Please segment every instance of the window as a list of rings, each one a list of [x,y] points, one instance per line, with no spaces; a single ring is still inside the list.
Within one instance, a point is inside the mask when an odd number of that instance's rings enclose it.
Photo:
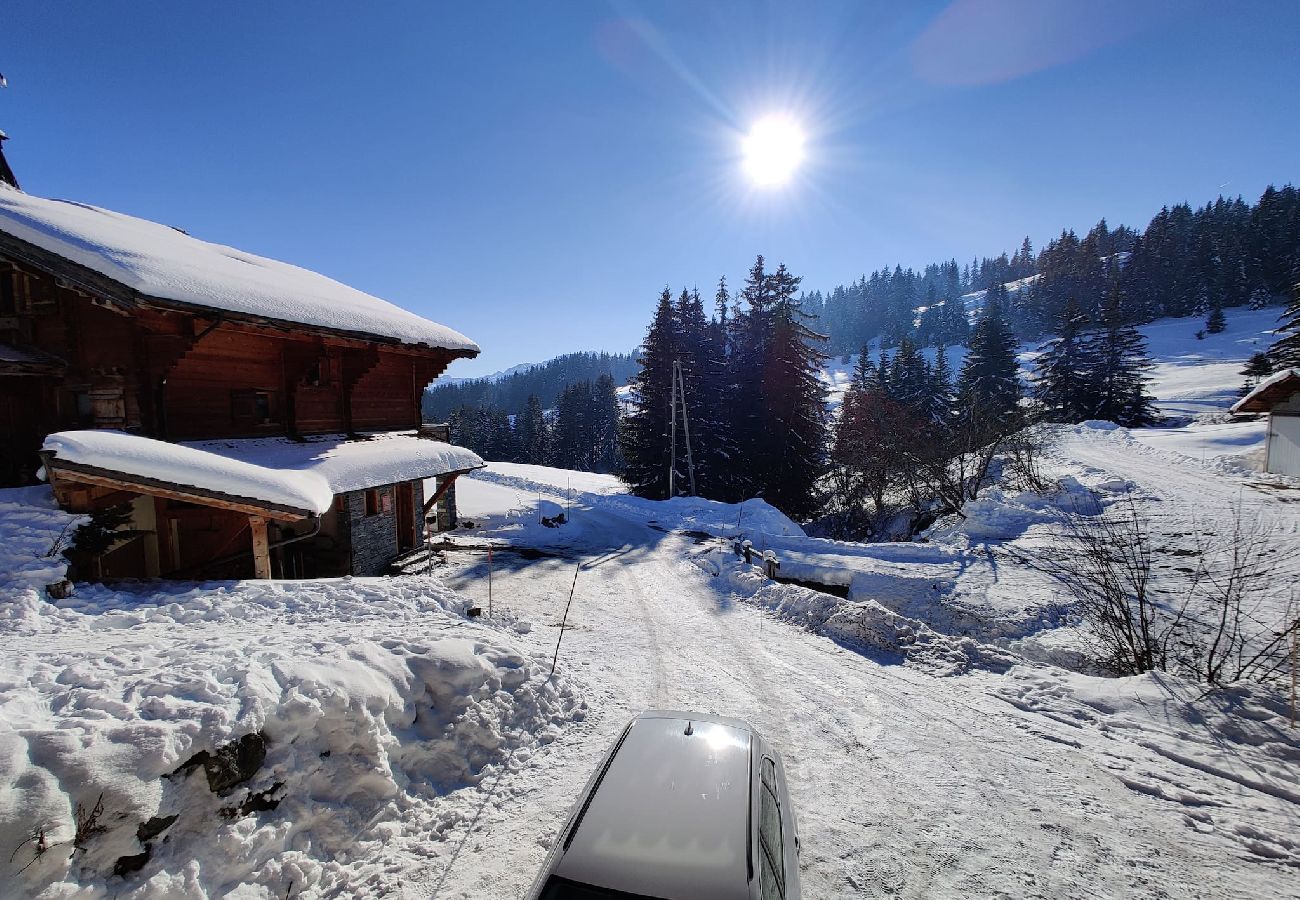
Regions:
[[[278,392],[258,389],[231,390],[231,399],[232,421],[236,426],[249,427],[272,425],[279,424],[280,418]]]
[[[379,515],[392,515],[393,493],[387,488],[373,488],[365,490],[365,513],[367,517]]]

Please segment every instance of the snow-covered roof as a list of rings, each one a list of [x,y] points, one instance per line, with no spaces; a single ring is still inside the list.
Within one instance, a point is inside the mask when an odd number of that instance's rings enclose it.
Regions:
[[[174,444],[116,431],[85,430],[54,433],[46,438],[43,449],[53,453],[56,460],[163,483],[193,488],[208,493],[319,514],[328,511],[337,493],[482,467],[483,461],[473,452],[450,444],[415,437],[413,433],[386,433],[355,441],[336,434],[298,442],[282,438],[251,439]]]
[[[1279,386],[1293,379],[1295,383],[1290,391],[1300,391],[1300,368],[1291,368],[1277,372],[1263,381],[1244,397],[1231,407],[1230,412],[1237,413],[1264,412],[1285,398],[1284,389],[1279,390]]]
[[[287,322],[395,339],[405,343],[478,353],[478,345],[454,330],[307,269],[194,238],[176,228],[81,203],[41,198],[0,184],[0,230],[107,277],[150,298]]]

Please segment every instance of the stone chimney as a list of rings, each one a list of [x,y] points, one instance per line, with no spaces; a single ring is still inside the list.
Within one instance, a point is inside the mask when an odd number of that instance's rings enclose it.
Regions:
[[[20,190],[20,187],[15,176],[4,155],[3,148],[3,142],[8,139],[7,135],[2,131],[0,131],[0,181]]]

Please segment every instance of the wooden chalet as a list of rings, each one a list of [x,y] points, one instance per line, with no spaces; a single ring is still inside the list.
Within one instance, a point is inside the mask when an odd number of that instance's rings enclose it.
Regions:
[[[196,239],[175,228],[76,203],[38,198],[0,182],[0,486],[15,486],[47,478],[64,508],[82,513],[129,506],[128,538],[77,570],[80,577],[298,577],[379,573],[404,550],[417,546],[436,507],[443,527],[454,527],[454,478],[483,463],[472,452],[448,444],[446,430],[421,426],[423,389],[455,359],[477,356],[478,346],[459,333],[307,270]],[[276,493],[278,483],[311,485],[310,502],[287,503]],[[131,439],[104,450],[105,429]],[[246,466],[247,484],[234,477],[232,467]],[[169,465],[178,453],[191,461],[190,467]]]

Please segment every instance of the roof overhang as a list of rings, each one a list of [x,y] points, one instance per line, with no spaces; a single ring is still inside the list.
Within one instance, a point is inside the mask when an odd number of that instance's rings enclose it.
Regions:
[[[419,342],[412,343],[390,336],[297,322],[152,296],[140,292],[84,265],[4,231],[0,229],[0,254],[17,262],[51,274],[62,284],[124,311],[143,308],[183,313],[279,330],[362,341],[417,350],[436,351],[454,358],[475,358],[481,351],[441,347]]]
[[[58,494],[62,488],[72,485],[87,485],[176,500],[233,511],[283,522],[298,522],[314,517],[314,511],[295,508],[251,498],[102,468],[59,459],[51,451],[42,451],[40,455],[43,461],[47,478]]]
[[[1285,402],[1300,391],[1300,369],[1292,368],[1274,374],[1266,379],[1247,395],[1231,407],[1230,412],[1236,414],[1269,412],[1276,406]]]

